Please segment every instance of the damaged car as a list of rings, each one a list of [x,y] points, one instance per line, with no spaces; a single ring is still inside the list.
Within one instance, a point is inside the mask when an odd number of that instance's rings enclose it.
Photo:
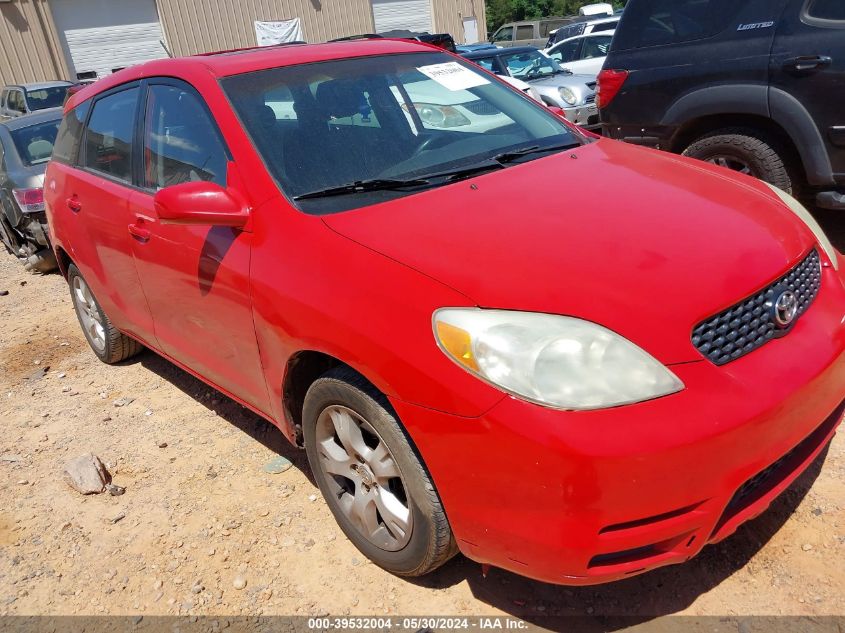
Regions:
[[[52,153],[62,115],[62,108],[52,108],[43,111],[5,121],[0,126],[0,148],[2,155],[0,166],[0,202],[2,209],[0,216],[0,237],[8,251],[21,259],[28,270],[40,272],[47,272],[56,268],[56,261],[49,241],[43,191],[44,174]]]

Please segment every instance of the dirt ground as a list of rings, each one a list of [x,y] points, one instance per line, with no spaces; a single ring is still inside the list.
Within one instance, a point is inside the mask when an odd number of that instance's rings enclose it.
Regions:
[[[13,257],[0,255],[0,306],[0,515],[0,614],[207,614],[514,615],[529,621],[546,615],[637,615],[647,619],[670,614],[747,615],[845,615],[845,432],[835,438],[829,450],[769,511],[720,545],[708,547],[696,560],[614,584],[590,588],[567,588],[537,583],[494,568],[484,579],[479,565],[459,556],[429,578],[413,581],[397,578],[368,563],[343,536],[311,481],[304,453],[290,446],[275,428],[149,351],[120,366],[108,367],[97,361],[80,332],[63,279],[57,274],[37,276],[26,273]],[[61,480],[64,462],[88,451],[100,456],[126,494],[82,497]],[[278,454],[292,459],[295,467],[282,474],[267,474],[261,469]],[[845,223],[838,215],[822,218],[845,248]],[[239,575],[247,585],[238,591],[233,583]]]

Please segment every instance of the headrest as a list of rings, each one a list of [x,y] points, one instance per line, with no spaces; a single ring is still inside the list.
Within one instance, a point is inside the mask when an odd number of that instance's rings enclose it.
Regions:
[[[319,108],[326,114],[332,117],[339,118],[348,117],[358,113],[367,102],[364,92],[354,81],[342,79],[321,82],[317,88],[315,97]]]

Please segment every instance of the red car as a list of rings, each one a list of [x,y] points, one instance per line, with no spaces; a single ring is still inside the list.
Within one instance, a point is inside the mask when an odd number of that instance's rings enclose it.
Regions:
[[[842,417],[845,394],[845,262],[799,202],[759,181],[678,157],[588,136],[476,66],[440,50],[410,42],[378,40],[240,51],[151,63],[118,72],[71,97],[44,185],[53,240],[82,327],[95,353],[106,363],[120,362],[147,346],[277,425],[293,444],[304,446],[320,490],[345,533],[373,562],[399,575],[424,575],[456,554],[556,584],[597,584],[686,560],[764,510],[827,445]]]

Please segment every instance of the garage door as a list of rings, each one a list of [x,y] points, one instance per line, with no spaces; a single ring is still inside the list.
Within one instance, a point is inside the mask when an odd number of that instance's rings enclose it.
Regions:
[[[154,0],[117,1],[113,0],[49,0],[55,23],[73,76],[83,78],[102,77],[125,67],[168,56],[162,44],[163,35]]]
[[[376,32],[379,33],[399,29],[420,32],[432,32],[431,5],[430,0],[372,0],[372,6]]]

